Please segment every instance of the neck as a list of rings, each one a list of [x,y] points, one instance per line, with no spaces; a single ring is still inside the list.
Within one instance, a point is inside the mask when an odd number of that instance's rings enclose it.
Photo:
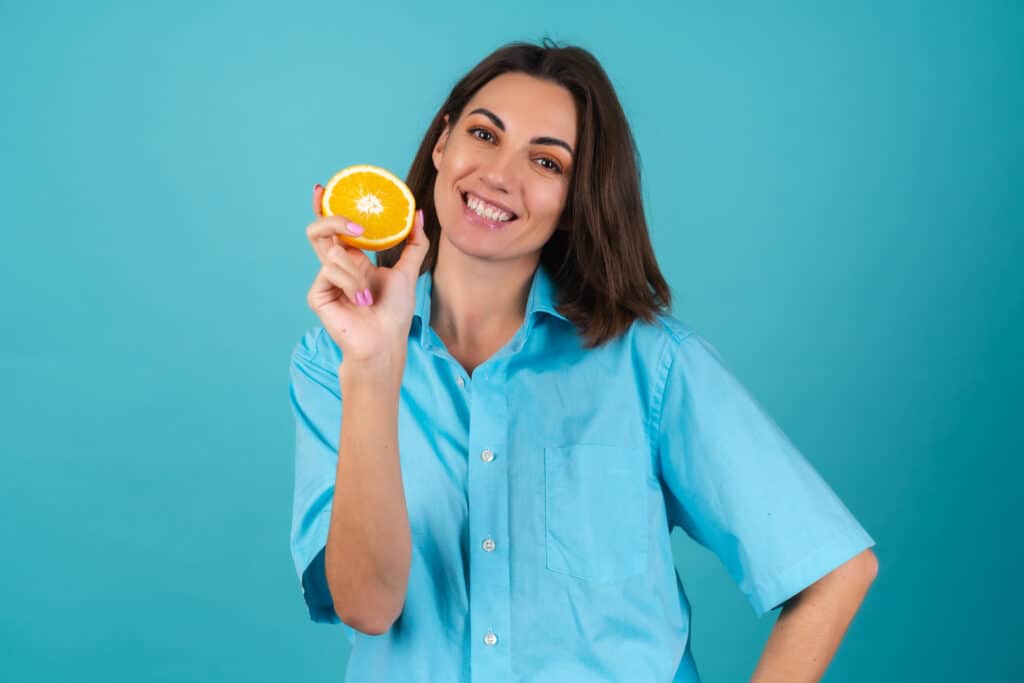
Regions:
[[[464,349],[493,346],[494,340],[506,338],[521,326],[525,316],[526,305],[534,272],[538,265],[538,260],[488,261],[463,257],[446,258],[439,254],[432,277],[431,318],[430,324],[447,345]]]

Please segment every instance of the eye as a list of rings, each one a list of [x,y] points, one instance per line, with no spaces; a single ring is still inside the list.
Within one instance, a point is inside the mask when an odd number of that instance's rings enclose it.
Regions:
[[[560,173],[562,172],[560,165],[552,159],[545,157],[541,157],[539,160],[550,164],[550,166],[544,166],[544,168]]]
[[[468,130],[468,133],[472,136],[483,141],[489,141],[493,137],[491,133],[485,129],[476,127],[475,127]],[[490,137],[483,138],[476,134],[478,132]]]
[[[467,130],[468,134],[477,139],[486,142],[492,141],[494,137],[492,133],[486,129],[478,127],[472,127]],[[562,173],[562,167],[555,161],[548,157],[542,157],[538,159],[543,163],[541,164],[544,169],[560,174]]]

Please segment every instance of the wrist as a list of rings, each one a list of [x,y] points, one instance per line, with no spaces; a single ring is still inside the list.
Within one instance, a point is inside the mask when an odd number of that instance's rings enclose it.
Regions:
[[[338,368],[339,381],[343,384],[356,382],[362,384],[371,384],[384,387],[400,387],[405,364],[405,353],[404,349],[400,352],[383,352],[368,358],[352,359],[343,359]]]

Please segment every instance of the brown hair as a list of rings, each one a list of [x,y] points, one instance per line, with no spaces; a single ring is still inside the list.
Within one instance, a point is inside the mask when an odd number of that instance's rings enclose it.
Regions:
[[[444,129],[446,113],[453,129],[467,103],[483,85],[504,72],[518,72],[552,81],[568,89],[576,102],[578,135],[577,153],[564,211],[557,229],[542,249],[540,267],[546,267],[558,289],[560,302],[556,308],[576,326],[588,349],[596,347],[626,331],[637,317],[653,323],[655,314],[671,307],[671,291],[657,264],[649,236],[642,204],[638,152],[629,125],[611,82],[593,54],[577,46],[559,47],[545,37],[540,46],[523,42],[508,43],[485,58],[458,81],[429,126],[405,179],[424,215],[424,229],[431,242],[419,274],[435,268],[440,227],[432,198],[437,173],[430,153]],[[405,242],[376,254],[377,266],[394,266],[403,250]]]

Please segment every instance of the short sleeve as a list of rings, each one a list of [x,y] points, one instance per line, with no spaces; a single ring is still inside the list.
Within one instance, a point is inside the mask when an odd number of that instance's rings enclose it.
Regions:
[[[690,331],[666,357],[667,368],[658,420],[658,460],[670,526],[681,526],[687,534],[719,558],[759,618],[875,543],[836,494],[725,365],[716,349],[696,332]]]
[[[341,359],[337,347],[320,326],[304,334],[292,352],[289,373],[289,398],[295,421],[295,473],[290,548],[295,568],[311,619],[316,622],[340,624],[350,642],[354,641],[354,630],[338,618],[327,585],[324,561],[324,552],[330,520],[335,480],[341,421],[341,400],[337,369]]]

